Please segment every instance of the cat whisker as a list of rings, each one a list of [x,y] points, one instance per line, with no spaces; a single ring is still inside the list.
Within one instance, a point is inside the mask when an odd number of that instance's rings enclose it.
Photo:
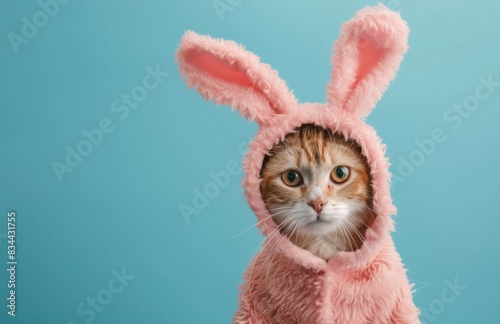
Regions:
[[[249,257],[260,247],[262,243],[259,243],[249,254],[237,263],[235,267],[226,275],[226,277],[230,275],[238,266],[239,265],[245,260]],[[279,229],[280,225],[269,234],[268,238],[269,238],[275,234]]]
[[[272,264],[275,255],[280,246],[284,239],[287,239],[288,233],[289,235],[290,229],[294,228],[295,224],[293,221],[285,230],[282,237],[280,239],[271,250],[266,257],[265,261],[263,262],[261,266],[267,264],[267,268],[265,278],[265,286],[267,286],[267,279],[269,274],[269,270]],[[270,255],[271,257],[269,264],[267,261]]]
[[[299,226],[299,222],[297,221],[295,222],[290,223],[283,236],[279,242],[274,250],[273,255],[271,255],[271,259],[269,265],[268,263],[268,268],[266,272],[266,287],[267,285],[267,279],[269,274],[269,270],[272,264],[275,255],[277,250],[281,244],[284,239],[288,239],[292,236],[295,231]],[[280,253],[279,255],[281,259],[282,254]]]
[[[365,238],[363,236],[359,231],[351,222],[347,220],[346,223],[347,225],[353,229],[355,234],[358,236],[361,241],[362,246],[366,246],[366,247],[370,253],[371,254],[373,254],[372,251],[369,246],[366,242]]]
[[[279,245],[284,237],[286,237],[289,229],[294,226],[294,219],[290,219],[290,223],[289,221],[284,227],[280,228],[280,232],[283,228],[285,228],[283,233],[281,233],[282,235],[279,242],[275,244],[276,247],[279,246]],[[271,252],[273,251],[275,247],[274,246],[270,248]],[[267,259],[271,253],[268,253],[267,257],[266,258],[266,262],[267,260]]]
[[[356,220],[365,226],[367,227],[365,228],[370,228],[370,226],[366,223],[359,217],[358,216],[359,213],[354,213],[353,216]],[[360,208],[369,210],[369,211],[373,212],[373,215],[376,215],[376,213],[374,209],[369,207],[369,206],[361,204],[357,204]],[[377,238],[381,238],[380,237],[376,232],[372,231],[377,237]]]
[[[426,282],[414,279],[410,280],[416,283],[420,283],[424,284],[424,288],[427,287],[437,287],[437,286]]]
[[[342,221],[342,227],[344,227],[350,239],[351,250],[352,248],[353,250],[353,248],[352,244],[354,243],[356,247],[356,250],[360,248],[359,247],[357,243],[354,239],[350,232],[345,225],[346,225],[346,222],[344,221]]]
[[[349,226],[353,229],[355,234],[360,238],[361,242],[361,246],[366,246],[371,256],[372,254],[373,256],[373,252],[366,240],[356,227],[352,223],[347,220],[346,223]],[[361,248],[362,247],[357,247],[357,249]]]
[[[267,240],[261,250],[255,258],[252,264],[252,266],[250,272],[250,282],[252,282],[252,279],[251,281],[254,272],[253,272],[255,264],[258,261],[261,254],[266,248],[271,241],[272,241],[272,237],[276,235],[276,233],[279,233],[280,229],[287,224],[293,220],[287,219],[285,221],[278,226],[268,235]],[[258,247],[259,246],[255,247],[258,248]]]
[[[268,219],[272,217],[285,212],[292,209],[292,207],[287,207],[289,208],[270,215],[259,221],[253,225],[239,233],[228,238],[229,239],[227,240],[232,239],[248,231]]]
[[[418,287],[420,288],[413,287],[414,296],[415,295],[417,295],[420,290],[427,288],[427,286],[423,286],[425,287]]]
[[[345,233],[345,229],[342,223],[342,222],[339,223],[340,229],[340,233],[342,236],[343,241],[346,246],[349,242],[350,243],[348,239],[346,238]],[[351,248],[352,250],[352,246],[351,244]]]

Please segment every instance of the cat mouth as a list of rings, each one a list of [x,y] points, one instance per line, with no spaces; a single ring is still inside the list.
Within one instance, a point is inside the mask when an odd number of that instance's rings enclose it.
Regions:
[[[314,218],[311,217],[311,220],[304,225],[306,226],[316,228],[320,227],[331,226],[335,226],[338,221],[335,215],[320,213],[314,214]]]
[[[324,215],[323,217],[320,215],[318,215],[315,221],[315,222],[322,223],[329,223],[330,221],[324,218]]]
[[[334,225],[334,220],[329,219],[325,219],[325,218],[320,216],[316,216],[315,219],[307,223],[303,226],[303,229],[307,232],[314,235],[323,235],[330,232],[334,230],[335,224]]]
[[[307,225],[325,224],[329,224],[333,221],[327,219],[322,215],[321,214],[317,214],[315,219],[308,223]]]

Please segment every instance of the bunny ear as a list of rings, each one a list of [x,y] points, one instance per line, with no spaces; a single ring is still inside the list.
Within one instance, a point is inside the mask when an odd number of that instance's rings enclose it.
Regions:
[[[327,100],[330,106],[348,110],[353,114],[359,117],[366,117],[371,111],[394,78],[404,54],[408,48],[407,41],[409,30],[405,22],[401,18],[399,14],[390,10],[381,4],[375,7],[367,7],[357,12],[353,19],[343,24],[340,36],[334,46],[334,55],[332,59],[333,70],[331,83],[327,86]]]
[[[213,100],[217,104],[225,104],[238,109],[241,115],[251,120],[255,120],[260,124],[266,124],[275,114],[286,114],[297,105],[296,99],[288,89],[285,83],[269,65],[261,63],[258,57],[234,42],[212,38],[208,36],[204,36],[188,31],[183,36],[176,55],[180,71],[188,85],[195,88],[206,100]]]

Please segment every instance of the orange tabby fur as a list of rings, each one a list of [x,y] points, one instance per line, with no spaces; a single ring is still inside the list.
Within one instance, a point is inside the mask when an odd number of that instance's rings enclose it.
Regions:
[[[346,140],[340,135],[314,125],[306,124],[298,128],[296,132],[287,135],[283,141],[274,146],[264,160],[261,175],[262,180],[260,189],[265,203],[280,231],[296,245],[326,260],[330,259],[337,251],[356,251],[363,243],[365,230],[373,221],[371,179],[368,164],[358,144],[352,140]],[[307,214],[309,218],[311,213],[315,215],[314,208],[309,209],[307,204],[311,197],[325,202],[325,210],[330,209],[328,225],[317,225],[312,229],[306,230],[305,221],[301,214]],[[350,168],[351,174],[345,183],[337,184],[328,177],[331,170],[340,164]],[[296,187],[287,186],[280,175],[287,170],[296,170],[303,175],[303,184]],[[335,207],[344,204],[361,206],[347,216],[339,217]],[[328,231],[327,226],[333,228]]]

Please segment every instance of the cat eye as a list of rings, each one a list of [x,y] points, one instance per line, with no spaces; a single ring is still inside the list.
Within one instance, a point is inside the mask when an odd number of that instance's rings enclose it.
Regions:
[[[341,165],[336,167],[332,170],[330,177],[333,182],[338,184],[343,183],[348,180],[348,179],[350,175],[350,168],[346,166]]]
[[[288,186],[292,187],[296,187],[302,184],[303,180],[301,175],[298,171],[292,170],[287,170],[281,174],[281,178],[284,183]]]

